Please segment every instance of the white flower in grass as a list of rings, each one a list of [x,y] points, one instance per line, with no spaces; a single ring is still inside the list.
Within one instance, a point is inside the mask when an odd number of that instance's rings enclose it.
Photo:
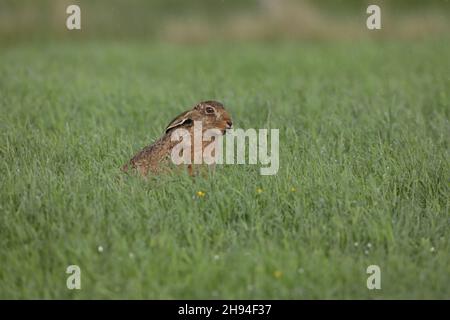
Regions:
[[[359,245],[358,241],[357,243],[356,241],[354,244],[355,247],[358,247]]]
[[[368,243],[367,246],[369,248],[373,247],[372,246],[371,243]]]
[[[104,250],[105,249],[101,246],[97,246],[99,247],[97,248],[99,253],[102,253]]]
[[[430,252],[434,252],[435,250],[434,246],[433,248],[432,246],[430,249]]]
[[[215,261],[219,260],[220,258],[220,256],[218,255],[214,255],[214,257],[213,257]]]

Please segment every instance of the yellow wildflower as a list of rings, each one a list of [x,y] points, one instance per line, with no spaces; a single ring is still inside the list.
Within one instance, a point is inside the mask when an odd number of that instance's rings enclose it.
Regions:
[[[199,191],[195,194],[199,197],[204,197],[206,193],[201,191]]]
[[[278,279],[282,277],[282,272],[278,270],[276,270],[276,272],[275,270],[273,274],[274,276],[274,277]]]

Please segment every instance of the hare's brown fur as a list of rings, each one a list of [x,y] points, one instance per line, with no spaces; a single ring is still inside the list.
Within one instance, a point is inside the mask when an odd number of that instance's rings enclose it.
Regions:
[[[220,102],[214,101],[204,101],[173,119],[167,127],[164,135],[152,144],[143,149],[131,158],[129,162],[122,167],[122,171],[127,172],[130,168],[137,170],[142,176],[147,176],[149,172],[156,174],[161,172],[169,167],[170,161],[171,151],[178,141],[171,141],[171,134],[175,129],[182,128],[187,130],[191,136],[191,142],[193,137],[193,121],[202,121],[203,131],[210,129],[218,129],[224,134],[226,129],[231,128],[232,124],[231,118]],[[193,174],[192,166],[188,165],[189,174]],[[191,147],[191,159],[194,159],[194,151]],[[203,142],[203,148],[212,142]]]

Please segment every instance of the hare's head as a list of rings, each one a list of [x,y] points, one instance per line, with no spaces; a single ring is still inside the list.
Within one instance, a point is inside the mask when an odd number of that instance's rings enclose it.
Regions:
[[[171,130],[175,128],[185,127],[189,127],[193,125],[195,121],[201,121],[204,130],[211,129],[215,128],[220,130],[223,134],[226,131],[224,130],[232,128],[232,120],[229,114],[225,109],[222,103],[215,101],[205,101],[198,104],[192,109],[181,114],[173,120],[171,122],[167,127],[165,131],[167,133]]]

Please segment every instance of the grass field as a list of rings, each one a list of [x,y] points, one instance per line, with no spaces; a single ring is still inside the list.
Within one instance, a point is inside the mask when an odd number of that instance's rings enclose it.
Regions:
[[[0,298],[205,298],[374,298],[450,298],[449,179],[450,45],[440,42],[404,43],[254,44],[182,46],[83,42],[48,45],[25,44],[0,50],[0,186]],[[138,150],[158,137],[171,119],[195,103],[209,98],[225,102],[237,128],[280,128],[280,170],[276,176],[261,176],[257,165],[221,166],[213,177],[161,176],[145,181],[136,177],[120,178],[119,168]],[[72,264],[80,265],[82,290],[67,290],[65,268]],[[366,268],[373,263],[381,268],[381,290],[366,289]],[[196,191],[206,192],[204,197],[197,197]]]

